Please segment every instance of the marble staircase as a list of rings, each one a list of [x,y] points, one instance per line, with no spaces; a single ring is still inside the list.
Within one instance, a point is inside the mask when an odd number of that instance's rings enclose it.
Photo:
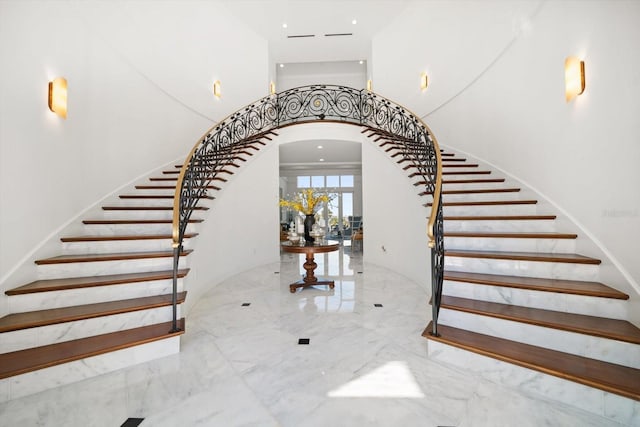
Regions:
[[[444,363],[457,365],[473,374],[511,385],[524,391],[560,401],[626,423],[640,422],[640,330],[626,320],[628,296],[609,285],[598,282],[601,260],[576,253],[576,234],[557,229],[555,214],[544,211],[529,191],[524,191],[477,162],[470,162],[453,152],[443,152],[444,176],[443,191],[445,251],[445,277],[439,323],[439,337],[431,336],[431,323],[422,334],[428,339],[429,356]]]
[[[198,237],[197,228],[213,205],[214,195],[232,176],[265,142],[255,138],[216,155],[224,158],[210,182],[206,185],[207,195],[200,200],[189,223],[179,261],[178,284],[178,307],[179,331],[172,331],[172,293],[173,279],[172,223],[174,192],[181,165],[173,165],[158,176],[152,176],[121,195],[107,200],[98,212],[83,221],[83,233],[60,237],[60,255],[34,261],[37,267],[37,280],[5,291],[10,313],[0,319],[0,403],[178,352],[185,322],[179,310],[187,295],[185,283],[189,273],[189,254],[193,252],[191,241]]]

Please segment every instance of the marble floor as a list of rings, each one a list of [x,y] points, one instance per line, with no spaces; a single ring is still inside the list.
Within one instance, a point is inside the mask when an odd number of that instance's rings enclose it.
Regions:
[[[281,264],[268,265],[242,273],[214,287],[190,312],[180,354],[164,358],[16,400],[0,405],[0,426],[121,426],[129,418],[144,418],[140,426],[476,426],[613,426],[618,424],[561,404],[537,399],[426,358],[428,341],[420,336],[428,321],[429,306],[425,289],[395,272],[373,265],[363,264],[361,254],[348,247],[338,252],[319,256],[317,273],[336,278],[335,290],[324,287],[302,289],[291,295],[287,286],[303,273],[300,255],[281,254]],[[309,344],[299,344],[299,339],[309,339]]]

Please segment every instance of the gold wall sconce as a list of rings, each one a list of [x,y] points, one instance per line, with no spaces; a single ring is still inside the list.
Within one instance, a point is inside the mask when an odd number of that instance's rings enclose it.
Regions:
[[[368,79],[366,83],[366,88],[368,91],[372,91],[372,80],[370,79]]]
[[[576,57],[568,57],[565,61],[565,94],[566,102],[569,102],[576,97],[584,92],[585,88],[585,76],[584,61],[582,61]]]
[[[272,95],[276,93],[276,85],[272,80],[269,85],[269,93]]]
[[[221,84],[219,80],[216,80],[213,84],[213,94],[218,98],[222,97],[221,96]]]
[[[51,81],[48,86],[48,107],[53,112],[64,119],[67,117],[67,80],[61,76]]]
[[[421,72],[420,83],[420,89],[423,91],[427,89],[428,85],[428,76],[424,71],[422,74]]]

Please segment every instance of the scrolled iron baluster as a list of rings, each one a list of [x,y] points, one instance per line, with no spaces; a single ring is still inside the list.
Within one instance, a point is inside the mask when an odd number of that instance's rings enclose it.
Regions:
[[[423,178],[426,191],[434,195],[434,206],[429,221],[429,245],[432,249],[432,275],[434,290],[434,302],[438,309],[441,295],[444,252],[442,227],[441,182],[441,161],[437,143],[426,126],[417,116],[400,106],[370,91],[332,85],[313,85],[288,90],[265,97],[232,114],[209,130],[192,150],[179,174],[174,205],[173,245],[174,249],[173,326],[177,329],[177,271],[184,235],[194,209],[201,198],[206,195],[206,188],[219,172],[220,168],[234,161],[230,151],[234,145],[286,125],[321,120],[337,121],[370,127],[393,137],[402,147],[403,158],[407,158],[415,169],[415,173]],[[434,311],[434,329],[437,322],[437,311]]]

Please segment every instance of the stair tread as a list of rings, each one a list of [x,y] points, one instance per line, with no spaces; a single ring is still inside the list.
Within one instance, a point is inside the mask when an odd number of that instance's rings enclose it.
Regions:
[[[7,353],[0,354],[0,379],[22,374],[49,367],[134,346],[148,343],[184,334],[184,319],[180,319],[179,323],[180,331],[170,333],[172,322],[167,322],[105,334],[59,343]]]
[[[551,262],[557,262],[598,265],[602,261],[590,257],[569,253],[550,253],[528,252],[491,251],[457,250],[445,250],[445,256],[478,258],[493,259],[504,259],[530,261]]]
[[[473,215],[467,216],[444,216],[443,219],[446,220],[467,221],[482,220],[480,221],[489,220],[503,221],[508,220],[555,220],[557,215],[487,215],[483,216]]]
[[[164,271],[158,271],[97,276],[56,279],[42,280],[35,281],[6,291],[5,295],[17,295],[33,293],[75,289],[89,287],[113,285],[172,279],[173,275],[173,270],[168,270]],[[182,269],[178,271],[178,278],[183,278],[189,273],[189,269]]]
[[[470,201],[448,202],[443,202],[442,205],[445,206],[488,206],[511,205],[520,205],[537,204],[537,200],[495,200],[493,201]],[[432,202],[428,202],[426,206],[432,206]]]
[[[142,259],[154,258],[171,257],[173,256],[173,251],[152,251],[148,252],[131,252],[99,254],[64,255],[34,261],[39,265],[84,262],[109,261],[119,260]],[[189,249],[181,251],[181,256],[189,255],[194,250]]]
[[[61,241],[66,243],[73,242],[88,242],[109,241],[132,240],[153,240],[172,239],[172,234],[159,234],[157,235],[93,235],[85,236],[65,237],[61,238]],[[191,238],[196,237],[199,233],[185,233],[184,238]]]
[[[423,333],[424,337],[436,341],[541,372],[633,399],[640,400],[640,370],[628,367],[579,356],[468,331],[444,325],[438,325],[439,338],[431,335],[431,322]]]
[[[122,199],[145,200],[149,199],[151,200],[160,199],[167,200],[169,199],[174,200],[174,195],[164,195],[160,194],[156,195],[143,194],[137,195],[131,195],[128,194],[124,195],[120,195],[119,198]],[[212,200],[215,198],[212,196],[203,195],[199,198]]]
[[[505,182],[505,178],[493,178],[489,179],[472,179],[450,180],[446,180],[446,179],[441,182],[444,184],[462,184],[485,183],[500,183]]]
[[[472,299],[443,295],[440,307],[529,324],[595,336],[636,344],[640,344],[640,330],[628,321],[571,313],[526,307]]]
[[[491,171],[485,170],[479,170],[463,171],[459,171],[455,170],[457,171],[443,171],[442,174],[445,175],[487,175],[492,173]]]
[[[568,233],[546,232],[481,232],[465,231],[463,232],[444,232],[444,237],[466,237],[473,238],[471,237],[482,238],[522,238],[545,239],[576,239],[578,234]]]
[[[101,210],[122,211],[132,210],[149,211],[171,211],[174,209],[173,206],[128,206],[103,206]],[[196,206],[190,209],[197,210],[209,210],[209,207]]]
[[[166,294],[136,298],[67,307],[10,314],[0,318],[0,333],[24,329],[68,322],[118,314],[167,306],[172,305],[172,294]],[[183,303],[186,297],[186,292],[180,292],[177,296],[178,304]]]
[[[444,271],[444,279],[446,280],[486,285],[508,287],[541,291],[581,295],[598,297],[602,297],[627,300],[629,296],[617,290],[597,282],[564,280],[560,279],[533,278],[529,277],[498,275],[479,273],[448,271]]]
[[[142,225],[147,224],[172,224],[173,220],[169,219],[145,220],[141,219],[111,220],[99,219],[101,220],[83,220],[83,223],[89,225],[110,225],[138,224]],[[187,222],[192,223],[201,223],[205,221],[202,219],[191,219]]]

